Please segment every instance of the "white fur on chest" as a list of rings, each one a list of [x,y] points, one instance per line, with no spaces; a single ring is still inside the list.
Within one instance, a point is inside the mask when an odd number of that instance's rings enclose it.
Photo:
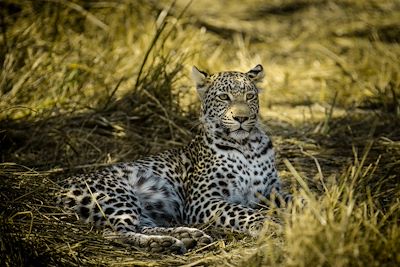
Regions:
[[[269,178],[276,174],[275,167],[273,161],[273,150],[269,151],[263,155],[261,155],[259,149],[250,145],[248,149],[241,152],[236,150],[224,151],[226,152],[222,153],[224,164],[218,168],[224,173],[224,179],[228,185],[229,195],[226,195],[226,200],[230,202],[253,208],[257,206],[264,193],[268,191],[266,182]]]

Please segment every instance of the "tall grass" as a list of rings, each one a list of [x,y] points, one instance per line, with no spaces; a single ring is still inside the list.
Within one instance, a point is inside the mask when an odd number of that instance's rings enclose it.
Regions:
[[[398,224],[400,212],[399,191],[393,192],[382,190],[385,179],[383,178],[371,183],[380,160],[370,164],[365,162],[371,146],[369,145],[360,160],[355,158],[354,162],[342,171],[338,177],[331,177],[324,186],[324,192],[320,194],[312,193],[308,187],[300,189],[298,196],[304,198],[306,205],[296,201],[289,213],[281,215],[285,221],[284,226],[275,231],[275,235],[266,235],[260,239],[261,245],[255,253],[249,259],[253,266],[267,265],[300,266],[394,266],[400,262],[398,253],[400,246],[399,237],[400,233]],[[383,193],[390,200],[383,208],[377,199],[381,198]],[[303,179],[296,171],[290,163],[288,163],[289,168],[298,179]],[[249,266],[247,261],[243,266]]]

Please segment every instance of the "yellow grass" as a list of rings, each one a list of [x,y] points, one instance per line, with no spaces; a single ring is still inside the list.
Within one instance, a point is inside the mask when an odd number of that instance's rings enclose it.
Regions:
[[[176,1],[84,1],[72,0],[26,1],[6,0],[0,3],[0,179],[0,226],[1,266],[31,265],[74,266],[90,265],[145,266],[400,266],[400,232],[399,228],[400,200],[400,67],[398,61],[400,57],[400,4],[394,0],[322,0]],[[150,255],[135,248],[103,239],[101,231],[77,222],[76,216],[54,205],[52,196],[60,181],[73,173],[87,171],[115,162],[128,161],[187,143],[196,130],[199,105],[189,74],[192,64],[211,72],[227,70],[246,71],[261,62],[267,72],[260,95],[263,124],[272,135],[278,156],[278,167],[286,187],[306,203],[295,202],[289,209],[267,211],[280,220],[280,224],[267,222],[257,241],[248,237],[202,226],[216,239],[209,247],[196,249],[184,255]]]

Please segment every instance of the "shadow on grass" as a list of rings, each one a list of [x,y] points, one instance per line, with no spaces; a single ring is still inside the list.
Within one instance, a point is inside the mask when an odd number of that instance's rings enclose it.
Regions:
[[[276,144],[278,152],[278,167],[284,174],[286,168],[282,159],[287,158],[304,177],[310,188],[319,195],[324,194],[324,188],[319,177],[322,175],[325,182],[335,182],[346,169],[351,165],[361,164],[365,170],[374,169],[373,175],[358,182],[357,193],[365,198],[372,195],[377,206],[384,210],[399,197],[400,186],[398,182],[400,170],[400,120],[392,115],[367,111],[361,111],[361,113],[350,113],[345,116],[329,120],[329,130],[323,133],[319,132],[321,123],[304,124],[298,127],[288,130],[286,123],[283,127],[279,122],[270,122],[270,127],[280,142]],[[285,175],[287,179],[291,180],[290,175]]]
[[[13,120],[5,120],[1,121],[0,141],[2,162],[13,162],[33,168],[44,169],[59,167],[69,167],[78,165],[131,160],[141,156],[168,148],[173,144],[187,141],[190,136],[188,131],[177,125],[184,125],[188,128],[194,127],[192,120],[194,114],[177,111],[177,106],[164,108],[160,102],[154,103],[154,99],[141,96],[132,102],[132,95],[128,95],[117,102],[122,105],[118,108],[115,103],[110,104],[110,107],[99,111],[95,109],[91,111],[58,115],[43,115],[38,118],[33,118]]]
[[[2,244],[2,248],[0,254],[0,260],[1,266],[49,266],[49,264],[56,265],[62,264],[58,260],[47,251],[47,253],[45,247],[41,247],[39,242],[31,242],[31,240],[25,238],[20,229],[16,226],[6,222],[2,221],[0,223],[0,232],[2,233],[0,237],[0,243]],[[6,252],[3,256],[2,254]],[[2,220],[4,218],[0,218]]]

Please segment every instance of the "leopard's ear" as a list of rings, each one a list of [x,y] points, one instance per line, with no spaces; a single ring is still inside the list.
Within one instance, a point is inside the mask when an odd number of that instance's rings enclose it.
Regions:
[[[262,81],[264,77],[264,71],[262,65],[259,64],[246,73],[249,78],[255,83],[262,82]]]
[[[202,99],[207,89],[206,85],[208,74],[205,72],[198,69],[197,67],[193,66],[192,69],[192,73],[191,75],[193,80],[194,80],[198,93],[199,94]]]

